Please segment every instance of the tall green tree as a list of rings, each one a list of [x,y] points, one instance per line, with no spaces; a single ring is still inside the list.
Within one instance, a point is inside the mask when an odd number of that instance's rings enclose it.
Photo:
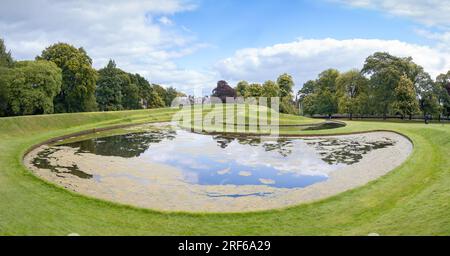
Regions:
[[[300,103],[304,113],[305,114],[313,115],[314,114],[322,114],[327,115],[331,117],[331,115],[338,112],[337,81],[340,74],[338,70],[332,69],[327,69],[319,74],[318,78],[314,81],[308,81],[298,93]]]
[[[249,83],[246,81],[239,81],[235,89],[238,97],[245,97]]]
[[[440,74],[436,79],[436,86],[439,92],[438,91],[438,96],[440,104],[442,108],[442,115],[446,116],[450,119],[450,71],[448,71],[448,72],[444,74]]]
[[[317,96],[318,98],[317,94],[313,93],[309,94],[308,94],[303,97],[302,98],[300,102],[301,106],[300,107],[303,113],[303,114],[312,115],[316,114],[318,112],[317,109],[317,101],[318,103]]]
[[[61,91],[62,75],[61,71],[54,63],[46,61],[21,61],[15,63],[14,68],[5,69],[1,69],[0,74],[2,86],[7,92],[5,99],[7,106],[3,106],[3,114],[14,115],[51,114],[54,112],[53,99]]]
[[[135,82],[131,74],[128,73],[119,69],[118,74],[119,72],[120,85],[122,97],[122,107],[127,110],[138,109],[142,108],[141,102],[141,98],[139,94],[139,88],[137,84]]]
[[[297,92],[297,97],[299,101],[302,101],[303,98],[314,93],[315,93],[316,87],[317,87],[316,82],[317,81],[311,80],[310,80],[305,83],[304,83],[302,88]]]
[[[286,97],[290,97],[288,98],[292,99],[292,93],[294,85],[295,85],[293,80],[292,76],[286,73],[285,73],[281,75],[280,75],[277,80],[277,83],[280,89],[280,96],[281,98]]]
[[[339,112],[349,114],[351,120],[354,113],[362,114],[364,111],[365,102],[367,101],[368,85],[368,80],[361,74],[359,70],[352,70],[347,72],[340,74],[336,80],[336,91],[338,99],[338,108]]]
[[[123,77],[121,77],[120,72],[117,68],[115,62],[112,60],[110,60],[105,68],[100,69],[98,73],[99,75],[97,83],[96,92],[96,98],[99,109],[103,111],[110,111],[121,110],[123,109],[122,102],[123,95],[122,94],[122,82]]]
[[[336,93],[337,89],[337,86],[336,81],[340,74],[338,70],[334,69],[327,69],[319,74],[317,81],[316,79],[316,84],[318,91],[319,92],[327,90],[331,93]]]
[[[55,99],[55,108],[56,112],[78,112],[93,111],[97,109],[95,95],[95,91],[97,76],[97,72],[92,66],[92,61],[83,48],[75,48],[74,46],[64,43],[57,43],[45,49],[40,56],[37,57],[37,60],[45,60],[54,62],[62,71],[62,87],[60,92]]]
[[[135,75],[131,75],[131,80],[132,78],[133,83],[137,85],[139,91],[140,103],[143,108],[148,108],[151,104],[150,102],[151,98],[151,94],[153,91],[153,89],[149,82],[143,77],[138,74],[133,74]]]
[[[272,105],[272,99],[270,98],[279,97],[280,91],[280,89],[277,83],[273,82],[275,81],[267,80],[269,81],[265,81],[262,86],[262,96],[267,98],[267,102],[266,103],[268,107],[271,107]],[[290,110],[288,107],[281,104],[283,102],[280,102],[280,111],[282,111],[282,112]]]
[[[411,62],[410,66],[413,73],[409,77],[413,80],[416,92],[417,98],[419,101],[419,105],[420,109],[424,115],[438,115],[439,120],[441,116],[440,112],[442,108],[441,105],[442,87],[438,82],[434,82],[430,75],[424,71],[423,67],[422,67]]]
[[[418,72],[419,68],[416,64],[412,62],[412,58],[402,58],[391,55],[385,52],[377,52],[367,58],[361,73],[370,76],[370,87],[371,93],[375,99],[374,103],[377,103],[377,112],[382,113],[384,118],[392,111],[391,107],[395,99],[395,94],[393,93],[400,80],[403,75],[407,75],[411,81],[415,81],[420,72]]]
[[[8,102],[10,97],[10,84],[12,80],[12,76],[14,75],[10,68],[0,66],[0,116],[7,116],[9,113],[9,106]]]
[[[273,82],[275,81],[267,80],[269,81],[265,81],[262,86],[262,96],[265,97],[269,98],[274,97],[279,97],[280,93],[280,89],[277,83]]]
[[[7,51],[6,47],[4,43],[3,39],[0,38],[0,116],[6,116],[8,111],[7,110],[8,106],[9,92],[8,84],[10,72],[9,73],[9,68],[12,67],[13,63],[13,59],[12,59],[10,51]]]
[[[281,113],[290,114],[294,115],[299,113],[293,101],[290,97],[282,97],[281,100],[279,108]]]
[[[171,106],[173,101],[176,97],[180,96],[180,94],[174,87],[170,87],[166,89],[165,99],[164,99],[166,107],[167,106]]]
[[[338,102],[336,93],[337,91],[337,79],[340,75],[338,70],[333,69],[328,69],[319,74],[319,76],[316,82],[316,88],[317,86],[316,92],[317,96],[315,98],[317,105],[315,109],[317,114],[325,114],[331,117],[331,115],[338,112]]]
[[[139,96],[139,103],[141,107],[148,108],[155,108],[167,106],[171,106],[172,102],[176,97],[181,97],[186,95],[178,91],[174,87],[169,87],[167,90],[163,87],[159,85],[155,84],[151,85],[146,79],[138,74],[131,75],[130,73],[131,80],[133,84],[137,85]]]
[[[412,81],[404,74],[400,79],[399,83],[395,89],[394,94],[395,99],[393,105],[393,109],[401,115],[402,119],[406,116],[411,116],[419,110],[419,105],[416,98],[416,94],[414,85]]]
[[[442,100],[443,102],[443,115],[447,116],[448,119],[450,119],[450,83],[447,83],[447,85],[445,85],[443,92]]]
[[[336,95],[332,93],[332,92],[328,90],[324,90],[315,96],[315,100],[314,104],[316,105],[315,107],[315,111],[317,114],[321,114],[326,115],[330,117],[335,113],[337,113]]]
[[[12,67],[12,66],[14,62],[10,51],[7,51],[6,47],[2,38],[0,38],[0,67]]]
[[[157,90],[151,90],[151,91],[148,98],[148,108],[158,108],[165,107],[165,103],[164,101],[156,91]]]
[[[429,93],[424,94],[420,100],[419,104],[422,112],[424,116],[431,115],[431,116],[435,115],[439,115],[441,112],[441,106],[439,105],[439,101],[435,93],[427,92]]]
[[[263,89],[261,85],[262,84],[255,83],[253,83],[249,85],[246,91],[246,93],[245,97],[251,97],[258,98],[262,96],[263,96]]]
[[[316,82],[313,80],[309,80],[303,84],[302,88],[297,92],[296,97],[296,104],[299,108],[301,113],[299,114],[308,114],[312,115],[314,111],[313,110],[312,106],[313,102],[313,97],[311,96],[315,93],[316,87]]]
[[[163,107],[167,105],[165,105],[165,100],[163,100],[167,98],[167,92],[165,88],[160,85],[156,84],[152,84],[152,87],[153,91],[157,93],[162,100],[164,105],[163,106]],[[151,98],[154,99],[156,98]]]

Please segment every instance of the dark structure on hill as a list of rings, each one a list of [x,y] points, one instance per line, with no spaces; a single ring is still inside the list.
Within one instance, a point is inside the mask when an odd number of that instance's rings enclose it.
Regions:
[[[229,86],[227,82],[223,80],[217,82],[217,86],[212,92],[212,96],[220,98],[223,103],[224,103],[226,102],[226,98],[229,97],[236,98],[237,95],[235,89],[234,89],[230,86]]]

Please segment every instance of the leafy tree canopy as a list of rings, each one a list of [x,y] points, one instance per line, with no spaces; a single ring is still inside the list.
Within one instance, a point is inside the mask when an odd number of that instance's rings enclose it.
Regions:
[[[253,83],[249,85],[246,91],[246,93],[245,97],[253,97],[258,98],[262,96],[263,96],[263,89],[261,85],[257,83]]]
[[[276,83],[273,81],[269,80],[265,82],[264,83],[262,86],[262,96],[265,97],[269,98],[274,97],[279,97],[280,93],[280,89],[277,83]]]
[[[246,81],[240,81],[237,85],[235,89],[237,94],[237,96],[244,97],[245,97],[247,89],[249,85],[250,84]]]
[[[277,80],[277,83],[280,89],[280,97],[288,97],[292,98],[292,91],[295,84],[294,83],[292,76],[286,73],[285,73],[281,75],[280,75]]]
[[[55,108],[56,112],[74,112],[93,111],[97,109],[95,95],[95,91],[97,76],[97,72],[92,66],[92,61],[83,48],[75,48],[74,46],[64,43],[57,43],[45,49],[40,56],[35,59],[40,60],[45,60],[54,62],[62,71],[62,86],[60,94],[55,99]]]
[[[212,96],[220,98],[222,102],[226,103],[226,98],[229,97],[235,98],[236,96],[236,92],[231,86],[227,85],[229,84],[225,81],[222,80],[217,82],[217,86],[212,92]]]
[[[413,82],[416,87],[416,90],[420,93],[422,90],[425,95],[429,91],[425,88],[432,86],[432,80],[430,79],[428,74],[423,71],[423,68],[413,62],[411,57],[403,58],[394,56],[384,52],[377,52],[367,58],[364,66],[362,70],[362,74],[370,76],[370,84],[372,92],[376,100],[378,111],[383,113],[384,117],[390,112],[390,108],[395,98],[395,94],[393,93],[403,75],[407,76]]]
[[[318,91],[323,91],[327,90],[332,93],[335,93],[337,89],[336,85],[336,81],[340,74],[338,70],[334,69],[327,69],[319,74],[317,81],[316,79],[316,84]]]
[[[22,61],[16,63],[13,68],[6,69],[4,68],[0,69],[1,85],[0,90],[4,92],[2,98],[6,101],[2,104],[3,114],[12,115],[50,114],[54,112],[53,101],[54,97],[61,91],[62,77],[61,71],[54,63],[46,61]]]
[[[104,111],[123,110],[122,101],[122,84],[123,78],[120,73],[119,69],[117,69],[115,62],[112,60],[110,60],[105,68],[100,69],[98,72],[99,75],[97,83],[96,94],[96,99],[100,110]]]
[[[12,66],[14,62],[11,55],[11,52],[6,50],[6,47],[4,43],[4,40],[0,38],[0,67],[10,67]]]
[[[414,85],[412,81],[405,75],[403,75],[400,80],[399,83],[395,89],[394,93],[395,97],[395,100],[393,104],[393,108],[403,117],[407,115],[412,115],[418,111],[419,107],[418,103],[416,99],[416,94]]]
[[[339,112],[349,114],[351,119],[354,113],[364,113],[364,106],[367,100],[368,88],[368,80],[357,70],[350,70],[350,71],[340,74],[336,80],[336,95],[338,99],[338,108]]]

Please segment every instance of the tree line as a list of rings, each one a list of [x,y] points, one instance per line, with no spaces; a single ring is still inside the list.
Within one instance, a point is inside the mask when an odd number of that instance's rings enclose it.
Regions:
[[[384,52],[377,52],[367,58],[361,70],[352,70],[342,73],[334,69],[328,69],[319,74],[317,79],[308,81],[303,86],[297,93],[297,102],[304,114],[311,115],[315,114],[332,116],[334,114],[347,114],[351,119],[354,115],[363,116],[367,115],[387,117],[389,115],[398,115],[402,118],[411,118],[415,115],[422,115],[427,118],[433,116],[440,120],[442,116],[450,117],[450,71],[445,74],[440,74],[435,80],[419,65],[413,62],[412,57],[397,57]]]
[[[0,38],[0,116],[8,116],[42,114],[80,112],[124,110],[165,107],[170,105],[173,99],[178,96],[185,95],[171,87],[167,89],[157,84],[151,84],[143,77],[138,74],[131,74],[118,68],[112,59],[104,68],[97,70],[92,67],[92,60],[83,48],[77,48],[65,43],[56,43],[45,49],[35,60],[23,61],[14,61],[10,51],[7,51],[4,41]]]
[[[234,97],[253,98],[258,99],[262,97],[268,98],[267,106],[270,106],[270,97],[280,97],[280,103],[279,108],[280,112],[290,114],[297,114],[298,111],[295,105],[293,90],[295,84],[291,75],[285,73],[279,76],[276,81],[270,80],[267,81],[262,84],[256,83],[250,83],[244,80],[237,83],[237,85],[233,88],[225,81],[219,81],[216,88],[213,91],[212,96],[219,97],[224,101],[226,97]]]
[[[290,74],[282,74],[275,81],[269,80],[261,84],[241,81],[233,88],[224,81],[219,81],[212,95],[222,98],[228,97],[261,98],[280,97],[280,109],[282,113],[297,114],[298,106],[305,115],[320,115],[347,114],[351,118],[356,115],[361,116],[367,115],[376,116],[400,115],[403,119],[419,114],[425,116],[450,117],[450,71],[434,79],[409,57],[397,57],[384,52],[378,52],[366,58],[363,68],[340,73],[337,69],[328,69],[319,74],[317,79],[307,81],[294,97],[293,92],[294,82]],[[92,60],[83,48],[77,48],[65,43],[54,44],[45,49],[35,60],[15,61],[0,38],[0,116],[7,116],[77,112],[127,110],[170,106],[172,101],[176,97],[185,95],[171,87],[167,89],[159,85],[150,83],[143,77],[138,74],[132,74],[119,69],[112,59],[103,69],[95,70],[92,66]]]

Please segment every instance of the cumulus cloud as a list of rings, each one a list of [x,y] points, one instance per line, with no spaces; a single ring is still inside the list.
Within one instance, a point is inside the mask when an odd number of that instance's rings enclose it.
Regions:
[[[280,74],[286,72],[292,74],[296,82],[297,87],[301,87],[302,83],[311,79],[315,79],[320,72],[328,68],[334,68],[344,71],[355,68],[362,68],[366,57],[378,51],[388,52],[394,55],[406,57],[411,55],[415,62],[424,67],[433,77],[445,71],[450,70],[450,52],[443,49],[407,43],[396,40],[362,39],[338,40],[329,38],[327,39],[300,39],[294,42],[282,44],[278,44],[263,48],[252,48],[239,50],[231,57],[220,61],[215,67],[223,77],[232,81],[236,81],[242,79],[260,82],[270,79],[274,79]]]
[[[357,8],[369,9],[376,10],[387,13],[391,15],[408,18],[418,23],[426,25],[428,28],[416,29],[417,34],[434,41],[439,49],[446,49],[450,52],[450,1],[448,0],[330,0],[330,1]],[[430,30],[438,28],[438,32]]]
[[[205,46],[181,28],[177,28],[170,19],[170,15],[180,12],[193,10],[195,6],[191,2],[180,0],[149,0],[145,1],[135,0],[126,1],[116,0],[100,0],[94,1],[80,0],[67,0],[63,1],[53,0],[2,0],[0,11],[0,37],[3,37],[17,59],[29,59],[33,58],[49,45],[58,42],[67,42],[79,47],[83,46],[93,59],[95,68],[103,67],[111,57],[115,59],[118,66],[128,71],[141,73],[154,82],[164,83],[170,81],[172,85],[184,89],[202,82],[201,78],[207,80],[208,73],[203,73],[199,71],[179,69],[174,63],[176,59],[188,55]],[[162,68],[167,68],[163,73]]]
[[[163,17],[159,18],[159,22],[164,25],[172,25],[174,24],[173,21],[166,16],[161,16]]]
[[[413,19],[421,23],[431,26],[443,26],[450,27],[450,1],[446,0],[332,0],[332,1],[358,8],[375,9],[397,16],[401,16]]]

